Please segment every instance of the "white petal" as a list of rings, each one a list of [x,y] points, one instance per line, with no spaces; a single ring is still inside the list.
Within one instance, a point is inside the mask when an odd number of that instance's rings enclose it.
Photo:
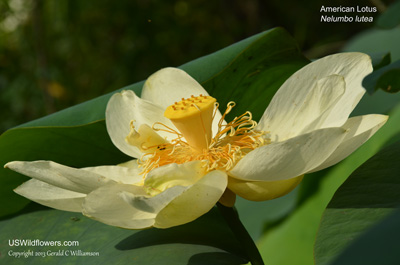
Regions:
[[[193,185],[187,187],[179,186],[172,187],[153,197],[149,197],[144,191],[142,187],[131,185],[116,184],[102,187],[88,195],[83,206],[84,208],[83,213],[92,218],[110,225],[131,229],[141,229],[151,227],[165,228],[180,225],[194,220],[207,212],[214,206],[225,190],[227,183],[227,177],[225,173],[220,171],[212,171]]]
[[[327,128],[318,130],[305,134],[294,137],[282,142],[277,142],[264,146],[258,148],[252,151],[239,161],[233,169],[228,174],[233,177],[243,180],[260,181],[270,181],[290,179],[301,175],[318,166],[328,158],[341,142],[347,132],[342,128]]]
[[[308,119],[301,116],[304,114],[299,110],[305,106],[303,104],[310,95],[319,93],[311,90],[322,88],[316,84],[330,76],[338,75],[343,77],[346,87],[344,94],[337,100],[338,93],[330,88],[327,89],[330,93],[326,97],[320,96],[310,100],[325,101],[320,103],[308,102],[318,106],[335,104],[329,108],[329,115],[324,116],[324,122],[320,122],[317,127],[312,129],[342,126],[347,119],[349,115],[363,95],[365,91],[361,84],[363,78],[372,71],[371,59],[367,55],[360,53],[341,53],[322,58],[305,66],[290,77],[281,87],[277,92],[269,105],[259,123],[259,128],[270,132],[274,135],[279,135],[280,139],[286,139],[291,136],[294,136],[292,130],[288,130],[289,124],[298,119],[301,120]],[[341,89],[340,84],[331,87]],[[284,125],[288,121],[288,126]],[[320,91],[327,90],[324,88]],[[330,81],[327,85],[331,85]]]
[[[130,167],[120,166],[104,166],[92,167],[82,168],[82,170],[93,172],[99,175],[103,176],[108,179],[114,180],[116,182],[124,184],[132,184],[139,183],[143,181],[143,175],[140,174],[142,170],[138,168],[138,165],[135,159],[134,163],[130,164]]]
[[[110,185],[104,186],[94,191],[87,196],[83,205],[83,214],[93,219],[100,221],[109,225],[130,229],[141,229],[151,227],[154,223],[155,213],[139,210],[131,206],[123,197],[125,193],[132,194],[132,196],[147,196],[142,187],[133,185],[119,184]]]
[[[95,173],[79,169],[69,167],[50,161],[37,161],[29,162],[13,161],[5,165],[5,167],[25,175],[47,183],[54,186],[71,191],[87,194],[97,188],[108,183],[113,183],[113,181]]]
[[[146,177],[144,184],[147,192],[153,195],[157,194],[165,190],[177,185],[182,186],[188,186],[192,185],[201,179],[206,173],[205,169],[201,166],[201,161],[193,161],[182,164],[175,164],[177,163],[170,164],[151,170]]]
[[[138,164],[136,159],[132,159],[134,160],[130,160],[126,162],[125,162],[117,165],[120,166],[129,168],[136,169],[138,168]]]
[[[189,188],[185,190],[182,194],[178,196],[159,212],[155,221],[155,227],[166,228],[183,224],[190,222],[196,219],[211,210],[212,208],[221,197],[227,186],[227,173],[217,170],[210,172],[200,180]]]
[[[238,195],[245,199],[253,201],[260,201],[271,200],[285,195],[294,189],[303,179],[303,175],[301,176],[289,179],[276,181],[244,181],[233,178],[229,178],[228,188]]]
[[[146,100],[150,101],[164,108],[165,109],[176,102],[180,102],[182,98],[188,98],[192,95],[196,96],[203,95],[209,95],[207,91],[194,79],[183,70],[176,68],[163,68],[150,76],[146,81],[143,87],[141,97]],[[218,130],[218,123],[222,116],[219,110],[217,110],[212,126],[213,137]]]
[[[126,154],[136,158],[139,158],[142,154],[138,148],[128,144],[125,139],[130,132],[130,124],[132,120],[135,128],[139,128],[141,124],[146,124],[151,127],[155,122],[159,122],[170,127],[170,128],[175,129],[175,128],[171,121],[163,116],[165,109],[146,100],[143,100],[136,96],[133,91],[128,90],[120,93],[117,93],[112,96],[108,103],[106,111],[106,123],[108,132],[114,145]],[[174,135],[163,131],[158,131],[158,134],[169,139]]]
[[[66,211],[81,212],[82,208],[82,204],[86,195],[86,194],[70,191],[50,185],[44,182],[34,179],[32,179],[17,187],[14,191],[18,194],[40,204],[53,208]]]
[[[195,80],[183,70],[176,68],[163,68],[150,76],[146,81],[143,87],[141,97],[146,100],[150,101],[160,106],[164,109],[173,104],[177,102],[181,101],[181,98],[187,98],[192,95],[197,96],[201,94],[205,95],[209,95],[205,89]]]
[[[128,144],[132,146],[136,147],[143,153],[153,153],[158,150],[158,146],[168,143],[168,141],[160,136],[153,128],[146,124],[141,124],[138,128],[133,125],[133,122],[131,122],[131,131],[125,139]]]
[[[282,141],[295,136],[309,132],[319,127],[320,124],[325,121],[327,115],[344,93],[345,89],[344,77],[337,75],[332,75],[327,77],[322,78],[314,83],[314,87],[304,94],[300,95],[294,99],[278,97],[273,102],[273,104],[277,104],[281,107],[279,109],[272,106],[263,118],[264,119],[259,126],[261,130],[270,131],[272,141]],[[278,125],[273,124],[280,120],[280,125],[278,130],[272,129]],[[264,123],[265,119],[269,119],[271,123],[265,125]]]
[[[337,148],[322,164],[311,171],[314,172],[326,168],[335,164],[339,162],[351,154],[370,138],[380,128],[387,122],[388,116],[382,115],[372,114],[368,115],[353,117],[351,118],[341,127],[349,131],[348,132],[345,137]]]

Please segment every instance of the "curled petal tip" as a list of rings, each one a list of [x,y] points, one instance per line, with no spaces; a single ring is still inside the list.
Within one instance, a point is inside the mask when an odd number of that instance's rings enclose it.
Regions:
[[[8,169],[12,169],[12,164],[15,164],[17,162],[15,161],[11,161],[13,162],[9,162],[4,165],[4,168]]]

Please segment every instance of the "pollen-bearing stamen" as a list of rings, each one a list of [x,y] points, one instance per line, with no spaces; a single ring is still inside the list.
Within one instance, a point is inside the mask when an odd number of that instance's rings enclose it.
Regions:
[[[186,162],[198,160],[202,161],[207,171],[218,169],[219,170],[229,171],[244,156],[251,151],[263,145],[271,143],[269,139],[265,136],[267,132],[255,130],[257,123],[252,120],[252,114],[248,111],[241,115],[234,118],[231,122],[224,124],[225,116],[230,113],[235,104],[234,102],[229,102],[225,111],[218,123],[218,130],[213,138],[211,138],[211,128],[212,122],[216,115],[218,104],[215,99],[209,96],[201,95],[197,97],[192,96],[175,103],[167,108],[164,115],[172,121],[179,131],[179,132],[161,123],[156,123],[151,127],[155,131],[164,131],[177,136],[172,141],[147,147],[149,151],[144,154],[138,161],[141,168],[142,166],[144,176],[153,169],[172,163],[182,164]]]

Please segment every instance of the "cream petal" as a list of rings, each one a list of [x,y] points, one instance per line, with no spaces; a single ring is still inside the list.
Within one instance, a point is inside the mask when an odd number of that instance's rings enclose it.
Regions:
[[[86,194],[71,191],[60,188],[54,186],[41,181],[34,179],[32,179],[17,187],[14,191],[18,194],[27,198],[33,201],[46,206],[60,210],[66,211],[77,212],[81,212],[82,208],[82,204],[86,195]]]
[[[262,201],[275,199],[285,195],[294,189],[303,179],[303,175],[297,177],[284,180],[274,181],[244,181],[233,178],[229,178],[228,187],[231,190],[239,196],[245,199],[253,201]]]
[[[130,229],[141,229],[153,226],[154,222],[155,213],[149,212],[134,208],[125,198],[127,193],[132,195],[130,196],[136,196],[143,197],[147,196],[143,188],[135,185],[117,184],[104,186],[88,194],[83,204],[83,214],[91,218],[109,225]]]
[[[35,161],[31,162],[13,161],[5,165],[5,167],[17,172],[60,188],[80,193],[86,194],[108,183],[113,183],[114,181],[93,172],[69,167],[50,161]]]
[[[131,130],[131,121],[133,121],[133,126],[138,129],[142,124],[146,124],[151,127],[154,123],[159,122],[170,127],[171,128],[176,130],[175,126],[173,125],[171,121],[163,116],[164,108],[142,99],[136,96],[136,95],[133,91],[127,90],[113,95],[109,101],[106,110],[106,122],[107,130],[114,145],[126,154],[136,158],[139,158],[142,154],[138,148],[129,144],[126,140],[126,138],[129,134]],[[156,132],[161,136],[170,139],[175,138],[174,135],[163,131]]]
[[[175,164],[177,163],[170,164],[151,170],[146,177],[144,184],[146,191],[150,194],[154,195],[159,193],[174,186],[188,186],[192,185],[202,178],[206,173],[205,169],[201,166],[201,161],[192,161],[182,164]]]
[[[345,82],[343,77],[338,75],[333,75],[322,78],[314,83],[314,87],[308,91],[309,92],[292,100],[280,97],[275,100],[273,104],[279,104],[281,107],[279,114],[277,108],[271,108],[266,117],[269,115],[273,116],[272,122],[265,127],[263,123],[259,124],[258,129],[270,131],[271,139],[273,141],[282,141],[292,137],[312,131],[314,128],[318,128],[318,125],[325,120],[330,111],[345,92]],[[273,130],[271,129],[277,126],[273,123],[278,121],[280,120],[279,130]]]
[[[131,121],[131,130],[127,137],[125,138],[128,143],[132,146],[136,147],[143,153],[153,153],[157,151],[160,146],[168,143],[168,141],[160,136],[153,128],[146,124],[141,124],[139,128],[135,127]]]
[[[142,98],[160,106],[165,109],[176,102],[180,102],[182,98],[188,98],[192,95],[196,96],[203,95],[209,95],[207,91],[194,79],[183,70],[169,67],[170,68],[164,68],[151,75],[144,84],[141,96]],[[212,126],[213,137],[218,130],[218,123],[222,116],[219,110],[217,110]]]
[[[233,169],[228,174],[233,177],[238,179],[252,181],[272,181],[289,179],[303,174],[318,166],[328,158],[341,142],[346,134],[346,130],[342,128],[324,128],[305,134],[294,137],[282,142],[277,142],[264,146],[258,148],[252,151],[239,161]]]
[[[321,88],[317,84],[329,76],[342,76],[346,85],[345,91],[338,101],[337,98],[337,93],[333,91],[332,97],[317,97],[313,100],[322,100],[326,103],[334,102],[334,106],[330,106],[329,115],[324,116],[324,121],[319,123],[318,126],[312,129],[342,126],[347,119],[349,115],[363,95],[365,91],[361,84],[364,77],[372,71],[371,61],[368,55],[360,53],[341,53],[322,58],[307,65],[291,76],[281,87],[277,92],[260,120],[258,128],[271,132],[275,135],[279,135],[281,139],[286,139],[291,136],[294,136],[292,130],[286,131],[289,126],[285,126],[284,123],[289,123],[296,119],[303,120],[308,118],[302,117],[303,113],[299,112],[299,108],[304,108],[303,102],[306,100],[310,93],[315,93],[312,90]],[[308,102],[321,107],[323,104]],[[337,88],[341,88],[338,84]]]
[[[192,221],[209,211],[221,197],[225,190],[227,185],[227,176],[225,172],[219,171],[211,171],[191,186],[175,186],[165,190],[157,195],[152,197],[144,196],[137,196],[130,193],[125,193],[125,200],[131,204],[133,208],[143,211],[149,214],[154,214],[154,227],[163,228],[167,228],[187,223]]]
[[[126,162],[118,164],[118,166],[126,167],[129,168],[136,169],[138,168],[138,164],[136,159],[131,159],[133,160],[130,160]]]
[[[174,186],[155,196],[151,197],[147,195],[142,187],[132,185],[116,184],[104,186],[96,190],[88,195],[83,205],[83,213],[92,218],[110,225],[131,229],[141,229],[154,226],[161,228],[171,227],[189,222],[199,217],[211,209],[222,195],[227,185],[227,177],[225,173],[220,171],[212,171],[206,175],[196,183],[188,187],[178,186]]]
[[[388,116],[384,115],[370,114],[372,115],[367,115],[354,117],[350,118],[342,127],[348,131],[345,137],[337,148],[322,164],[310,171],[311,172],[318,171],[333,165],[339,162],[351,154],[370,138],[380,128],[387,122]]]
[[[168,67],[170,68],[164,68],[156,72],[149,77],[144,84],[141,96],[144,99],[152,102],[160,106],[164,109],[171,105],[175,102],[181,101],[181,98],[187,98],[192,95],[197,96],[201,94],[204,95],[209,95],[205,89],[195,80],[183,70],[176,68]]]
[[[135,159],[134,164],[130,162],[129,167],[121,166],[102,166],[82,168],[82,170],[90,171],[106,178],[122,184],[132,184],[139,183],[143,181],[143,175],[140,174],[142,170],[138,168],[138,165]]]
[[[164,208],[157,215],[154,226],[160,228],[167,228],[187,223],[196,219],[211,210],[212,208],[222,196],[227,186],[227,176],[225,172],[217,170],[214,170],[205,175],[204,177],[193,185],[189,187],[173,200]]]

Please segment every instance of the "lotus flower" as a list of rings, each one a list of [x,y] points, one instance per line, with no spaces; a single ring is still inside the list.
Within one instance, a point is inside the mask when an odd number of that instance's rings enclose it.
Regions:
[[[228,122],[224,119],[236,103],[230,102],[222,115],[218,109],[218,103],[195,80],[182,70],[174,68],[165,68],[150,76],[144,85],[141,98],[130,90],[112,95],[106,110],[106,123],[108,132],[115,147],[134,159],[123,164],[76,169],[48,161],[21,162],[17,161],[8,163],[6,167],[33,178],[17,188],[15,192],[38,203],[61,210],[80,212],[89,217],[110,225],[131,229],[141,229],[151,227],[166,228],[190,222],[209,211],[218,201],[227,206],[234,205],[236,194],[248,200],[261,201],[283,196],[299,184],[305,174],[326,168],[339,162],[354,151],[374,134],[387,121],[387,116],[374,114],[348,118],[350,114],[365,92],[361,85],[362,79],[373,70],[368,55],[358,53],[345,53],[328,56],[309,64],[292,75],[278,90],[258,123],[253,121],[250,111]]]

